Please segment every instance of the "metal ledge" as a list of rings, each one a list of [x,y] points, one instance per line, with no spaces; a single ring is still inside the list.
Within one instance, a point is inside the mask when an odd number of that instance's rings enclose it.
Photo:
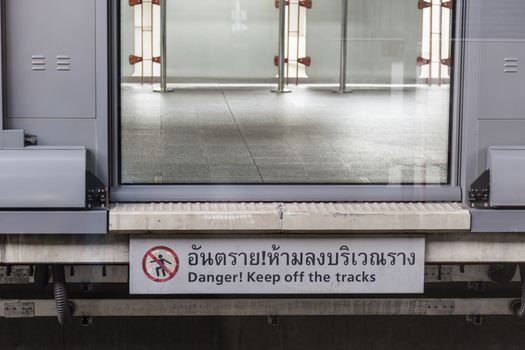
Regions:
[[[28,210],[8,211],[0,211],[0,235],[3,234],[107,234],[108,216],[107,210],[53,210],[49,211],[43,210]]]
[[[72,300],[75,306],[75,316],[118,317],[151,316],[293,316],[306,315],[304,316],[384,315],[443,316],[462,315],[513,315],[510,305],[515,299],[379,299],[299,299],[218,299],[214,300],[204,299],[112,299]],[[0,317],[20,318],[25,317],[49,317],[56,316],[56,306],[54,300],[0,300]]]
[[[109,226],[110,232],[136,233],[153,232],[179,232],[198,231],[202,232],[211,231],[245,231],[279,232],[281,228],[281,211],[279,203],[151,203],[149,204],[113,204],[110,209],[110,221]]]
[[[368,231],[383,232],[389,232],[396,231],[401,232],[458,231],[470,229],[470,214],[468,209],[459,203],[290,203],[283,206],[282,232],[320,232],[327,231],[344,232],[353,231],[364,232]]]
[[[110,210],[110,231],[126,233],[171,232],[347,232],[388,232],[461,231],[470,229],[470,214],[468,208],[456,203],[282,203],[184,203],[114,204]]]
[[[497,209],[493,210],[489,209],[471,209],[472,221],[472,232],[525,232],[525,210],[521,209],[513,210]]]

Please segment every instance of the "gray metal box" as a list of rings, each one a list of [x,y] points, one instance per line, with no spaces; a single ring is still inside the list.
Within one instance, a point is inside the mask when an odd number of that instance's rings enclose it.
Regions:
[[[85,208],[86,171],[86,151],[84,147],[50,147],[36,146],[23,149],[8,149],[0,150],[0,208]]]
[[[521,207],[525,207],[525,146],[493,146],[488,148],[488,167],[490,170],[490,205],[494,207],[513,207],[517,206]]]

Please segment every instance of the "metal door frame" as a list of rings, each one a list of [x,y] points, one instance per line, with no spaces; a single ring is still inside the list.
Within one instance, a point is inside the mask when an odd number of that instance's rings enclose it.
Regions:
[[[5,83],[4,79],[5,73],[5,49],[4,51],[5,43],[5,23],[4,19],[5,11],[5,4],[3,0],[0,0],[0,131],[4,129],[5,125],[4,115],[5,113],[4,93],[5,89]]]
[[[460,123],[462,111],[463,87],[464,31],[464,0],[456,3],[456,9],[454,10],[452,52],[454,63],[452,67],[451,104],[451,111],[449,135],[449,184],[439,185],[405,185],[401,184],[353,185],[326,184],[318,185],[313,184],[245,185],[192,185],[178,184],[124,185],[120,183],[120,61],[120,6],[118,1],[111,2],[111,72],[110,76],[111,84],[111,165],[112,171],[110,201],[115,202],[206,201],[362,201],[454,201],[459,202],[462,198],[462,190],[459,183],[460,141]]]

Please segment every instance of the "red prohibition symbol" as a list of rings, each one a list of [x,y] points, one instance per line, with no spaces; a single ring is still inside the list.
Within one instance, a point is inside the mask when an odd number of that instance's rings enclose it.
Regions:
[[[142,267],[145,274],[150,280],[160,283],[169,281],[175,276],[179,269],[179,258],[173,249],[165,246],[157,246],[148,250],[144,256],[142,262]]]

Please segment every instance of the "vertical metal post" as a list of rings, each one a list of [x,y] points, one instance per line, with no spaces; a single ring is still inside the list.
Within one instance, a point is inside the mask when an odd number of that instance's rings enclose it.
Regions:
[[[279,0],[279,42],[278,65],[278,84],[277,89],[272,90],[272,92],[279,93],[287,93],[291,91],[285,87],[285,57],[286,35],[286,0]]]
[[[339,89],[334,92],[341,94],[351,92],[351,89],[346,89],[347,64],[347,51],[348,29],[348,0],[342,0],[342,8],[341,31],[341,35],[340,58],[340,68]]]
[[[167,88],[167,0],[161,0],[160,9],[160,25],[161,39],[160,66],[161,70],[160,75],[160,88],[155,89],[154,91],[164,93],[174,91]]]
[[[4,86],[5,82],[4,75],[4,66],[5,62],[4,57],[4,36],[5,32],[4,27],[5,22],[4,19],[4,12],[5,14],[4,5],[5,7],[4,1],[0,1],[0,133],[4,128],[4,91],[5,93]]]

